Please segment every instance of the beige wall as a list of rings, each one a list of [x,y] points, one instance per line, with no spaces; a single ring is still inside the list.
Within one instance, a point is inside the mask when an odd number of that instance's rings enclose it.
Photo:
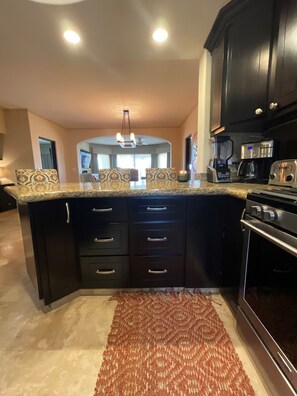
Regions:
[[[4,110],[6,129],[3,154],[3,160],[0,160],[1,176],[2,177],[15,181],[15,169],[22,168],[34,168],[34,160],[32,147],[28,114],[28,110],[18,109],[12,110]]]
[[[0,109],[0,134],[5,134],[6,132],[6,127],[5,114],[3,109]]]
[[[77,182],[79,179],[78,169],[79,159],[79,151],[77,145],[81,142],[99,136],[114,136],[116,132],[114,129],[81,129],[79,130],[67,130],[67,151],[65,151],[65,165],[67,182]],[[172,151],[172,166],[180,170],[180,165],[182,162],[181,139],[180,128],[141,128],[135,129],[132,130],[137,134],[144,136],[152,136],[164,139],[171,143]]]
[[[210,146],[209,142],[210,134],[210,107],[211,85],[211,57],[210,53],[206,50],[204,50],[199,62],[199,72],[198,103],[198,172],[201,173],[206,173],[209,161],[210,155]]]
[[[185,140],[189,135],[190,137],[191,134],[192,138],[197,131],[198,114],[198,110],[197,105],[196,105],[181,126],[180,131],[182,141],[181,152],[181,162],[180,166],[182,170],[183,169],[185,164]]]
[[[31,135],[32,145],[34,160],[34,168],[42,168],[39,142],[38,138],[40,137],[55,141],[56,145],[56,149],[57,159],[59,178],[61,182],[66,182],[65,163],[65,147],[67,147],[67,133],[65,129],[41,117],[29,112],[29,122]]]

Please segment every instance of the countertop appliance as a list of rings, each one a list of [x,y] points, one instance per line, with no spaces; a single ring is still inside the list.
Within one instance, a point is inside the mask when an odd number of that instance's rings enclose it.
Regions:
[[[276,161],[272,164],[269,177],[269,184],[274,185],[285,186],[297,188],[297,160],[291,159],[287,159],[289,160],[284,160]]]
[[[275,142],[272,140],[261,140],[263,141],[241,144],[241,161],[239,165],[237,174],[239,181],[243,182],[254,183],[268,183],[269,178],[270,168],[272,164],[275,159]]]
[[[231,171],[228,165],[228,160],[232,157],[234,148],[234,143],[229,136],[217,136],[211,139],[211,141],[213,154],[207,169],[207,181],[216,183],[227,182],[232,182],[231,175]]]
[[[296,160],[276,161],[271,168],[275,177],[269,182],[272,186],[267,190],[255,190],[248,194],[245,211],[241,223],[244,234],[243,265],[237,320],[238,329],[245,339],[252,355],[259,364],[259,368],[271,389],[273,395],[297,395],[297,190],[294,186],[297,174]],[[286,177],[292,174],[292,179]],[[277,188],[272,185],[277,183]]]

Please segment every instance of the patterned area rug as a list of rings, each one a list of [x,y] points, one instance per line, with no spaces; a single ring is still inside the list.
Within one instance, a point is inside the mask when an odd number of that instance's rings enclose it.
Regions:
[[[103,362],[97,380],[94,396],[105,395],[119,396],[146,395],[170,396],[205,395],[251,395],[255,394],[228,335],[211,302],[210,298],[201,294],[184,292],[123,293],[119,296],[106,349],[103,356]]]

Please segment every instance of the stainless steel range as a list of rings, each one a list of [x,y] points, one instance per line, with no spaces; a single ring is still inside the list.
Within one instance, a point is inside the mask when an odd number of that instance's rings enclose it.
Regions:
[[[244,243],[243,266],[238,314],[238,328],[246,340],[252,354],[258,362],[262,372],[273,394],[278,395],[296,395],[297,385],[297,160],[276,161],[272,166],[268,190],[255,190],[247,196],[246,209],[241,222],[244,232]]]

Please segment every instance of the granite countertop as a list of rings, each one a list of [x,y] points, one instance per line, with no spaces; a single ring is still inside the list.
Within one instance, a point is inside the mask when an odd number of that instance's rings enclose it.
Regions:
[[[137,182],[109,182],[101,183],[97,182],[57,184],[53,185],[48,184],[29,186],[11,186],[5,187],[5,191],[15,198],[19,203],[29,202],[33,202],[64,198],[80,198],[103,197],[119,197],[142,196],[175,196],[204,195],[212,194],[213,195],[228,195],[239,198],[245,199],[249,191],[256,189],[270,189],[268,185],[238,183],[213,183],[197,180],[190,182],[165,181],[147,182],[142,180]]]

